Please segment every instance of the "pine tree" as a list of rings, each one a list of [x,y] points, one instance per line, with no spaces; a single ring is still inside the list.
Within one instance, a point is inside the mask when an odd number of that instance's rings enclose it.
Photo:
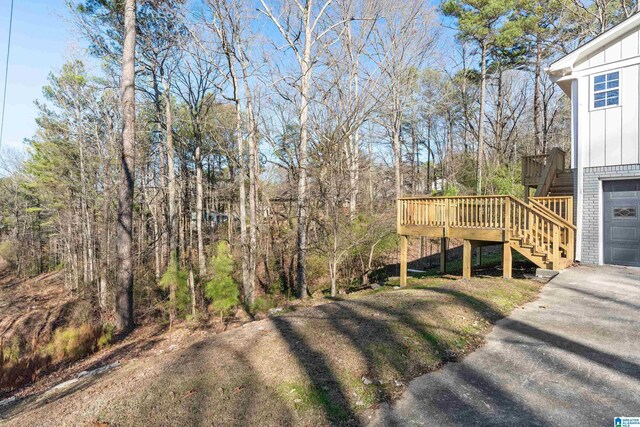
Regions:
[[[216,246],[215,254],[212,258],[211,263],[211,268],[214,272],[211,280],[206,283],[204,289],[204,294],[211,302],[210,307],[215,313],[219,314],[221,318],[232,308],[239,304],[239,289],[232,276],[234,268],[234,264],[229,245],[226,241],[219,241]]]

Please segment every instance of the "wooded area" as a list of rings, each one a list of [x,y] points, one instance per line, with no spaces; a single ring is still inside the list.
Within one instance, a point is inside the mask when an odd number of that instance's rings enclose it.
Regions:
[[[89,45],[86,57],[79,55],[51,74],[38,105],[37,133],[26,141],[26,152],[2,151],[0,161],[0,254],[24,277],[62,268],[69,291],[93,302],[103,320],[126,332],[143,319],[196,318],[210,314],[221,316],[241,302],[250,310],[276,296],[304,298],[322,290],[333,296],[342,290],[368,283],[379,269],[398,260],[394,225],[396,196],[432,194],[451,195],[484,194],[522,195],[520,157],[548,152],[552,147],[569,148],[571,124],[568,101],[542,70],[555,59],[636,12],[636,2],[623,0],[448,0],[438,5],[419,0],[196,0],[88,0],[71,5],[76,31]]]

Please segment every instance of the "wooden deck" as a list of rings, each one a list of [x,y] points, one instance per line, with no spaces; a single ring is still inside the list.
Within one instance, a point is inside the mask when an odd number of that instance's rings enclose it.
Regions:
[[[448,238],[463,239],[463,277],[469,277],[471,273],[471,253],[474,248],[489,244],[502,244],[504,277],[511,277],[512,249],[517,251],[542,268],[560,269],[570,264],[574,261],[575,227],[572,223],[573,213],[573,197],[545,197],[531,198],[528,202],[509,196],[494,196],[430,197],[404,197],[397,200],[397,231],[401,238],[401,284],[406,285],[407,267],[407,236],[423,236],[441,239],[441,271],[446,268],[446,247]]]

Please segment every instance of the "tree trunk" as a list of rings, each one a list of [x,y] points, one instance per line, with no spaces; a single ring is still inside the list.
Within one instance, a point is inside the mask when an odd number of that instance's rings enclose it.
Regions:
[[[359,126],[349,139],[349,174],[350,184],[349,189],[350,193],[349,198],[349,206],[350,220],[353,221],[355,219],[357,207],[357,201],[359,190],[359,160],[360,155],[359,146],[360,143]],[[353,75],[354,93],[354,97],[357,101],[359,94],[359,86],[358,63],[356,60]]]
[[[400,136],[401,128],[401,122],[400,101],[395,94],[393,102],[394,104],[393,108],[392,131],[392,141],[394,157],[395,187],[395,192],[396,198],[402,197],[402,158],[401,135]]]
[[[299,298],[306,299],[307,295],[306,268],[307,240],[307,223],[308,211],[307,177],[308,157],[308,115],[310,82],[312,70],[311,55],[312,40],[311,35],[312,31],[311,14],[311,2],[308,2],[305,17],[305,43],[303,56],[300,64],[301,68],[300,91],[301,98],[300,111],[300,139],[299,160],[298,203],[297,263],[297,285]]]
[[[259,165],[258,160],[258,148],[256,143],[255,132],[256,128],[254,123],[251,102],[247,101],[247,109],[248,123],[250,128],[247,137],[249,156],[249,249],[249,276],[248,278],[251,292],[250,297],[250,301],[252,305],[255,301],[256,261],[257,263],[257,246],[258,244],[257,237],[257,178],[259,173],[258,169]]]
[[[533,105],[535,144],[535,154],[542,154],[542,146],[540,122],[541,101],[540,98],[541,73],[542,51],[539,34],[536,37],[536,56],[534,68],[534,98]]]
[[[134,328],[133,307],[133,237],[132,228],[135,166],[134,162],[135,134],[135,58],[136,36],[136,0],[125,0],[124,15],[124,39],[122,57],[121,100],[123,123],[120,180],[119,191],[117,239],[118,255],[118,264],[116,294],[116,328],[123,333],[127,333]]]
[[[178,228],[176,212],[176,185],[172,124],[172,111],[170,89],[170,80],[164,84],[165,90],[165,110],[166,132],[165,140],[166,148],[166,160],[168,175],[168,194],[169,214],[167,227],[169,244],[169,265],[174,265],[179,269],[178,242]],[[177,284],[173,282],[169,284],[170,290],[170,322],[176,315],[175,293]]]
[[[98,303],[101,310],[105,310],[107,305],[107,287],[109,267],[110,241],[110,219],[111,185],[110,178],[108,175],[109,168],[106,169],[104,183],[105,186],[103,198],[102,213],[103,232],[101,241],[100,260],[100,271],[98,295]],[[108,164],[106,160],[104,164]]]
[[[195,150],[196,176],[196,230],[197,238],[198,260],[200,277],[204,277],[206,274],[206,259],[204,251],[204,240],[202,220],[203,216],[203,174],[201,150],[201,140],[200,140]]]
[[[258,214],[257,216],[258,197],[259,157],[257,139],[257,127],[253,110],[252,93],[249,83],[249,75],[248,64],[245,55],[241,53],[240,60],[246,99],[246,109],[248,129],[247,140],[248,145],[249,189],[249,229],[248,256],[248,282],[245,288],[246,301],[252,306],[255,302],[256,267],[258,255],[257,249],[258,241]],[[244,49],[245,47],[239,45],[238,49]]]
[[[193,318],[195,319],[197,313],[196,308],[196,302],[195,283],[193,271],[191,268],[189,271],[189,276],[188,278],[191,297],[191,313]]]
[[[485,101],[486,103],[486,89],[487,69],[486,62],[487,50],[486,43],[482,42],[481,61],[481,83],[480,106],[478,126],[477,166],[477,180],[476,195],[482,195],[482,175],[483,171],[484,129]]]

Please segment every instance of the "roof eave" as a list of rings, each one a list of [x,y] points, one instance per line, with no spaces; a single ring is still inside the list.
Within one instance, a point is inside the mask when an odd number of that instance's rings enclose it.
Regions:
[[[625,33],[640,25],[640,13],[636,13],[616,26],[599,35],[585,44],[563,57],[559,59],[550,65],[547,70],[550,74],[554,74],[564,69],[573,67],[580,60],[587,57],[613,40]]]

